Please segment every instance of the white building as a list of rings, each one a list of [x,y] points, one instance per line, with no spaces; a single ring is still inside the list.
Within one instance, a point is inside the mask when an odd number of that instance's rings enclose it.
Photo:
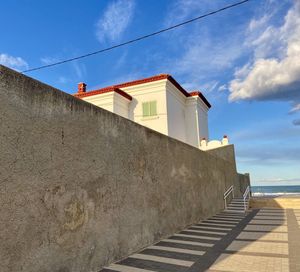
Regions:
[[[79,83],[78,87],[78,91],[74,96],[129,119],[134,121],[142,125],[197,147],[201,148],[201,139],[208,139],[209,135],[208,130],[208,110],[212,107],[200,91],[187,92],[171,75],[165,74],[161,74],[152,77],[124,83],[100,89],[90,91],[86,91],[86,83]]]

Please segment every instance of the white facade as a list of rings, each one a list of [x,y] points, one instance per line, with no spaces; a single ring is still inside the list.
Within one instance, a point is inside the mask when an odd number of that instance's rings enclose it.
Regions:
[[[200,149],[205,151],[208,150],[215,149],[221,147],[223,147],[229,144],[229,143],[228,139],[226,135],[224,135],[222,140],[221,141],[217,140],[207,141],[206,139],[202,139],[200,143]]]
[[[142,125],[179,140],[200,148],[200,141],[204,138],[208,139],[208,111],[210,106],[206,99],[195,93],[192,95],[188,93],[169,75],[160,75],[154,77],[138,81],[126,83],[98,90],[87,92],[82,87],[83,82],[79,84],[79,90],[76,96],[86,101],[136,122]],[[147,102],[152,102],[154,112],[151,116],[145,116],[145,108],[150,107]],[[143,103],[147,103],[144,109]]]
[[[129,113],[128,109],[130,101],[119,94],[115,92],[110,92],[106,93],[90,96],[82,99],[84,100],[107,110],[113,112],[126,118],[129,118],[128,113]]]

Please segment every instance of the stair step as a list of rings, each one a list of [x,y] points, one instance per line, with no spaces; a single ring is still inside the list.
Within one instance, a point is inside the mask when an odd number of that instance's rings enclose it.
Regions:
[[[228,204],[226,210],[225,208],[224,212],[231,213],[243,213],[243,214],[247,212],[244,207],[246,203],[247,207],[249,206],[249,199],[245,199],[247,200],[244,202],[244,198],[239,198],[239,197],[237,198],[233,198],[231,202],[231,203]]]
[[[243,210],[236,210],[226,209],[223,211],[227,212],[238,213],[245,213],[245,211]]]

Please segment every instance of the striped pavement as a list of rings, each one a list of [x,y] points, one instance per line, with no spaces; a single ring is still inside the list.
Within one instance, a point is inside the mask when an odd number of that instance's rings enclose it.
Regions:
[[[110,265],[101,270],[101,272],[218,272],[300,272],[300,210],[272,208],[262,208],[264,209],[250,211],[246,214],[226,212],[220,213],[210,218],[188,227],[180,232],[173,235],[132,255],[125,259]]]
[[[188,227],[180,232],[160,241],[153,245],[146,248],[139,252],[132,255],[125,259],[110,265],[101,270],[101,272],[156,272],[184,272],[188,271],[198,262],[205,261],[205,255],[209,252],[216,248],[219,243],[234,229],[238,227],[239,224],[247,215],[224,212],[216,215],[211,218],[202,221],[194,225]]]

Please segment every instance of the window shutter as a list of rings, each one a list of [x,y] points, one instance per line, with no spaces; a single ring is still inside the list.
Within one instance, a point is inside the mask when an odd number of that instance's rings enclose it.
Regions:
[[[150,116],[150,107],[149,102],[144,102],[146,103],[142,103],[143,111],[143,116],[145,117]]]
[[[153,116],[157,115],[157,106],[156,101],[152,101],[151,103],[150,101],[150,115]]]

